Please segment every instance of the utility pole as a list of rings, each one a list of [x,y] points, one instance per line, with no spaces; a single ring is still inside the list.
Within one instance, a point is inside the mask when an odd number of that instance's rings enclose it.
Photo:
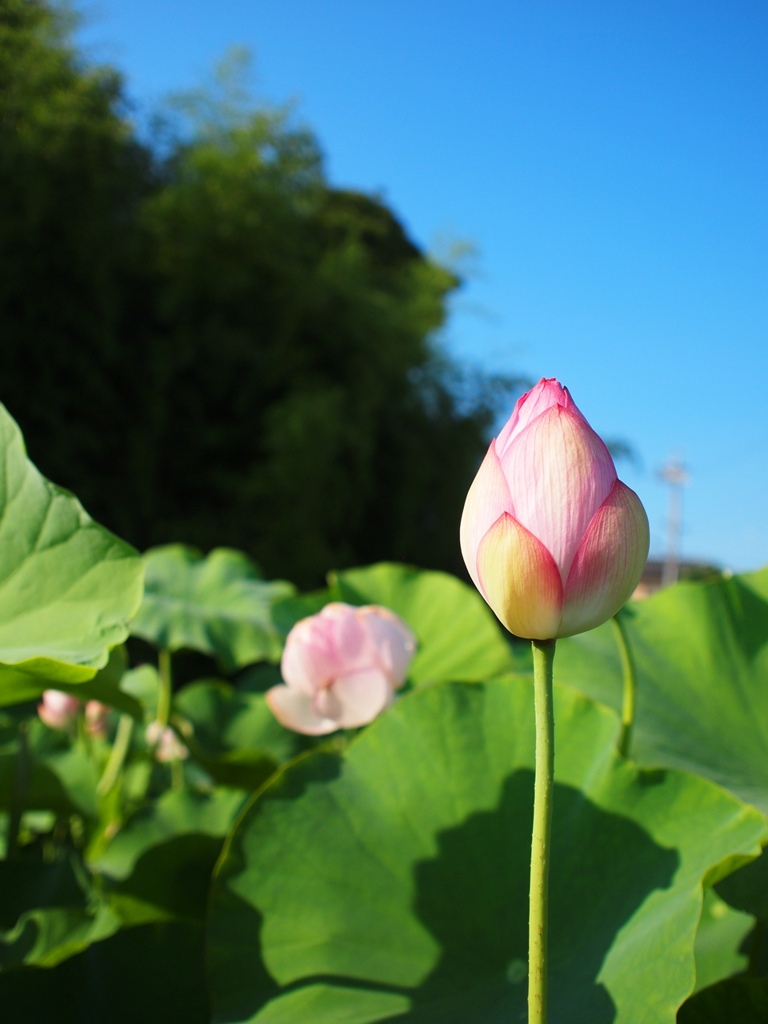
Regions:
[[[679,456],[671,456],[659,472],[658,476],[670,486],[668,516],[667,551],[662,570],[661,585],[665,586],[677,581],[679,573],[682,526],[682,489],[689,483],[690,478]]]

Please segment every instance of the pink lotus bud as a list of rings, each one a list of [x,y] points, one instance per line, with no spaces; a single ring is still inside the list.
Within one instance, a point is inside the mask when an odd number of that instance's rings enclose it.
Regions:
[[[395,690],[402,686],[416,647],[415,638],[404,622],[387,609],[376,606],[356,607],[341,603],[330,603],[317,614],[297,622],[287,637],[281,665],[284,684],[273,687],[266,694],[267,703],[282,725],[297,732],[315,735],[327,734],[340,728],[352,728],[369,723],[393,701]]]
[[[568,391],[554,379],[543,379],[518,401],[509,420],[491,446],[467,495],[460,528],[462,554],[474,583],[503,624],[515,635],[532,639],[553,639],[589,630],[611,617],[631,595],[643,571],[649,548],[649,522],[638,496],[618,479],[610,453],[574,404]]]
[[[43,723],[51,728],[61,730],[68,730],[76,721],[81,705],[78,698],[57,690],[51,689],[44,691],[41,701],[38,705],[38,714]]]
[[[105,737],[107,732],[107,725],[110,709],[108,705],[96,700],[89,700],[85,706],[85,719],[87,732],[94,736]]]
[[[154,748],[155,757],[159,762],[166,763],[187,758],[189,754],[188,748],[181,741],[170,726],[162,727],[157,720],[148,725],[145,731],[145,737],[149,745]]]

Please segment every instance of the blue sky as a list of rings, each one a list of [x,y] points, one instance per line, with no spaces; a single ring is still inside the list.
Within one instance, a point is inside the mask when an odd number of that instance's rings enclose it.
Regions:
[[[140,117],[168,93],[201,85],[230,46],[247,45],[255,55],[257,94],[273,104],[295,100],[296,117],[319,136],[331,183],[381,195],[420,245],[439,254],[454,241],[469,241],[476,249],[442,340],[452,353],[496,372],[560,378],[594,427],[605,437],[626,439],[638,452],[640,466],[619,462],[619,475],[640,494],[650,516],[653,554],[665,552],[668,491],[656,472],[672,456],[682,457],[691,477],[684,495],[682,554],[741,571],[768,564],[768,74],[768,6],[760,0],[452,0],[216,0],[81,0],[76,5],[87,21],[76,36],[91,60],[113,64],[121,70]]]

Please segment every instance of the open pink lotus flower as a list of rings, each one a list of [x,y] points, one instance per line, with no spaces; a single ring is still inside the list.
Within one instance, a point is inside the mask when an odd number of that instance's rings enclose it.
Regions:
[[[284,684],[273,687],[266,694],[267,703],[280,723],[291,730],[312,735],[326,734],[341,728],[352,728],[369,723],[393,701],[395,690],[402,686],[416,647],[415,638],[403,621],[387,609],[376,606],[356,607],[341,603],[330,603],[317,614],[297,622],[288,635],[281,663]]]
[[[618,479],[610,453],[575,405],[568,391],[554,379],[543,379],[518,401],[509,420],[491,446],[467,495],[460,530],[462,554],[474,583],[503,624],[515,635],[532,639],[554,639],[588,630],[611,617],[631,595],[643,571],[649,548],[649,522],[638,496]]]

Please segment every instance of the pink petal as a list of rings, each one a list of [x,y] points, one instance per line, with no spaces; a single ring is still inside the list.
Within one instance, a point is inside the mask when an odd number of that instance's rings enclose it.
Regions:
[[[518,400],[512,414],[497,438],[497,452],[502,459],[510,443],[536,418],[555,405],[560,406],[583,418],[567,390],[554,378],[542,378],[533,388]]]
[[[337,679],[331,687],[333,697],[339,704],[341,711],[338,722],[342,727],[351,728],[367,724],[389,705],[393,698],[393,689],[384,673],[375,669],[371,669],[348,674]]]
[[[562,582],[552,556],[540,541],[508,514],[504,514],[488,532],[481,543],[478,555],[478,564],[481,583],[479,587],[488,603],[502,623],[515,635],[531,639],[549,639],[557,636],[562,606]]]
[[[357,617],[358,608],[339,602],[332,602],[324,607],[320,612],[298,622],[288,634],[281,664],[281,672],[285,682],[310,695],[324,687],[339,674],[353,667],[359,667],[370,662],[366,634]]]
[[[281,662],[281,673],[285,682],[296,689],[310,696],[329,682],[338,669],[337,659],[330,640],[328,627],[323,625],[319,616],[315,615],[299,621],[288,634]]]
[[[575,557],[567,580],[562,622],[558,636],[567,636],[590,629],[611,617],[631,596],[643,571],[649,548],[649,528],[646,514],[637,495],[618,479],[608,496],[591,521]]]
[[[330,719],[338,723],[343,713],[343,708],[341,702],[333,692],[332,685],[318,691],[311,699],[311,708],[314,714],[323,719]]]
[[[297,689],[284,685],[277,685],[266,692],[265,697],[267,704],[277,719],[284,727],[297,732],[310,735],[323,735],[337,730],[340,726],[338,721],[316,714],[311,707],[311,697]]]
[[[477,556],[480,543],[487,532],[504,512],[514,513],[509,488],[496,453],[496,443],[492,441],[485,458],[478,471],[467,495],[460,524],[460,545],[465,564],[474,583],[481,590],[477,565]]]
[[[368,635],[359,615],[359,608],[341,603],[334,603],[325,607],[321,614],[326,620],[330,628],[335,659],[334,677],[355,668],[361,668],[370,664],[371,654]]]
[[[397,616],[386,608],[375,606],[367,606],[357,610],[360,620],[367,631],[375,654],[375,659],[385,674],[391,686],[398,688],[403,684],[416,649],[416,638],[406,624]]]
[[[502,460],[502,469],[508,483],[517,521],[541,541],[551,554],[564,582],[585,531],[595,513],[607,496],[616,479],[615,467],[606,446],[578,412],[560,405],[553,405],[529,424],[509,446]]]

